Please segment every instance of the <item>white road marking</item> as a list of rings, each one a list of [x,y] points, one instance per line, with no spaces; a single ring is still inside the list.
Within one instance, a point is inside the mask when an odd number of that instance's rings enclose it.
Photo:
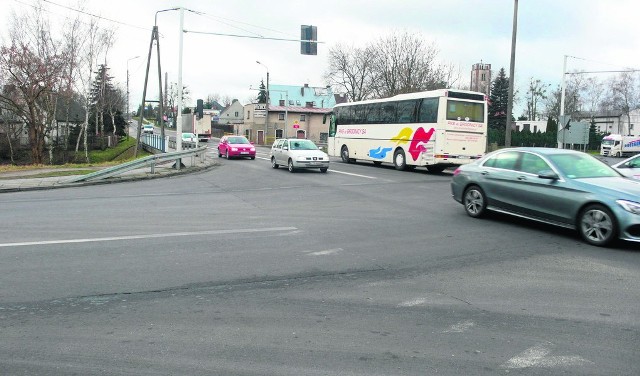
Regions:
[[[503,368],[517,369],[535,367],[548,367],[573,366],[588,363],[594,363],[579,356],[548,356],[552,351],[541,345],[537,345],[526,350],[517,356],[512,358],[502,365]]]
[[[342,248],[337,248],[333,249],[330,249],[321,251],[309,252],[308,255],[313,256],[321,256],[335,254],[343,250]]]
[[[5,243],[0,243],[0,247],[13,247],[24,246],[43,245],[66,244],[78,243],[99,242],[112,241],[131,240],[157,238],[178,237],[190,236],[207,235],[235,234],[265,232],[276,232],[298,230],[294,227],[276,227],[274,228],[248,229],[212,230],[208,231],[187,232],[137,235],[113,237],[74,239],[61,240],[39,241],[27,242]]]
[[[332,169],[329,169],[330,172],[338,173],[347,175],[359,177],[371,179],[377,179],[376,177],[363,175],[351,173],[340,171]]]
[[[474,322],[470,321],[465,321],[453,325],[447,330],[446,330],[442,333],[462,333],[466,331],[472,327],[475,326]]]
[[[426,303],[426,299],[424,298],[417,298],[415,299],[403,302],[398,305],[401,307],[411,307],[425,304]]]

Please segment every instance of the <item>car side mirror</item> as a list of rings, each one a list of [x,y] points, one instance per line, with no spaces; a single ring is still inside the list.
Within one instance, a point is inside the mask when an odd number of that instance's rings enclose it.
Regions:
[[[252,141],[249,142],[251,143],[249,144],[254,145],[254,142]]]
[[[554,180],[558,180],[560,178],[559,177],[554,171],[550,170],[543,170],[538,173],[538,177],[544,179]]]
[[[282,150],[283,149],[284,150],[288,150],[289,149],[288,146],[283,146]]]

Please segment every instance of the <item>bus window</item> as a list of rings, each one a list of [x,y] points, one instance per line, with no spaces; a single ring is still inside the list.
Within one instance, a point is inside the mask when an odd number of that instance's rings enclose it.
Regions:
[[[378,124],[381,122],[380,105],[379,103],[370,103],[372,104],[368,104],[364,105],[367,109],[366,113],[367,117],[366,119],[366,123],[371,124]]]
[[[423,123],[437,123],[438,103],[439,98],[426,98],[422,100],[419,109],[418,122]]]
[[[408,100],[406,101],[402,101],[398,102],[397,107],[397,118],[396,123],[412,123],[416,121],[416,100]]]
[[[381,107],[381,123],[386,124],[391,124],[395,122],[396,120],[396,114],[397,102],[391,102],[387,103],[384,103]]]

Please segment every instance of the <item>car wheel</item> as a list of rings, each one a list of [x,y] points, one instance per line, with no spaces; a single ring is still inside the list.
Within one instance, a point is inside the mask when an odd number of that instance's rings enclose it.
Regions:
[[[341,158],[344,163],[351,163],[351,159],[349,157],[349,151],[347,146],[346,145],[342,147],[341,152]]]
[[[218,149],[218,156],[219,158],[223,156],[222,155],[220,151],[220,149]]]
[[[397,170],[401,170],[402,171],[407,169],[407,167],[405,155],[404,151],[402,149],[398,149],[394,154],[394,165]]]
[[[294,167],[292,159],[289,159],[288,164],[288,168],[289,172],[294,173],[295,171],[295,167]]]
[[[478,218],[483,216],[486,212],[486,208],[487,204],[484,192],[480,187],[474,185],[467,188],[463,195],[463,204],[465,208],[466,213],[470,216],[474,218]]]
[[[621,152],[617,152],[616,155],[617,158],[620,158],[621,156]]]
[[[605,246],[609,244],[617,238],[618,228],[615,218],[610,210],[603,206],[598,204],[588,206],[580,213],[579,218],[578,229],[582,238],[587,242],[596,246]]]
[[[249,158],[252,160],[256,160],[254,159],[257,157],[253,156]]]
[[[320,170],[322,173],[326,173],[328,169],[329,168],[320,168]]]
[[[231,158],[229,156],[229,152],[227,149],[225,155],[226,159],[227,159]]]
[[[271,164],[272,168],[276,169],[280,166],[276,163],[276,161],[275,157],[272,157],[271,160]]]

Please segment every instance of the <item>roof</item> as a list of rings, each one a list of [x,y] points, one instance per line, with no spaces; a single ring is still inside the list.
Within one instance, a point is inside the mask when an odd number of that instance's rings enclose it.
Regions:
[[[333,110],[330,108],[306,107],[289,106],[269,106],[269,112],[283,112],[288,111],[286,112],[301,113],[310,113],[325,114],[330,112]]]
[[[305,106],[307,102],[314,102],[316,108],[332,108],[336,103],[336,99],[330,87],[314,87],[307,84],[301,85],[285,85],[269,84],[269,90],[270,104],[279,104],[281,100],[288,101],[288,105]]]

